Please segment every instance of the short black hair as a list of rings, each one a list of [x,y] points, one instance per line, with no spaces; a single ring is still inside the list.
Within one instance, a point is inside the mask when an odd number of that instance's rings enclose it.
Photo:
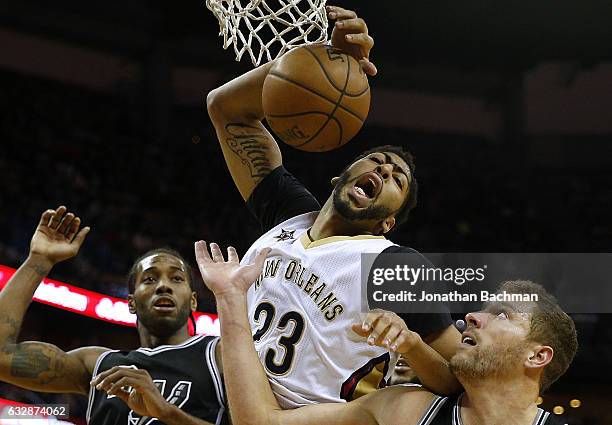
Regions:
[[[396,154],[404,160],[408,166],[411,174],[411,181],[409,182],[408,195],[402,205],[395,214],[395,226],[393,230],[396,230],[400,226],[407,221],[410,211],[417,206],[418,184],[415,174],[416,167],[412,153],[400,146],[392,145],[383,145],[371,149],[364,152],[358,156],[344,169],[342,173],[348,169],[355,162],[373,153],[381,153],[388,152]]]
[[[194,286],[194,276],[192,267],[176,250],[165,247],[161,247],[148,251],[136,259],[130,269],[127,278],[128,293],[133,294],[135,289],[136,277],[138,270],[138,266],[143,259],[152,255],[165,254],[172,256],[182,261],[185,266],[187,276],[191,290],[197,292]]]

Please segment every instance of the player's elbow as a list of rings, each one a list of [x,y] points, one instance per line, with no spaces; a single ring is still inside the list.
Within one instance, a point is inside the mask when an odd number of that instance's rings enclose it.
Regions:
[[[210,118],[214,123],[222,114],[223,108],[223,94],[220,87],[209,92],[206,98],[207,111]]]

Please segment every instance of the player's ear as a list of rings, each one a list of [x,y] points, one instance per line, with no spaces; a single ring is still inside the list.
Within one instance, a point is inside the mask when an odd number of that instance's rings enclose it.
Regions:
[[[529,350],[528,356],[524,364],[525,368],[534,369],[543,368],[551,362],[554,354],[553,348],[549,346],[544,346],[538,345]]]
[[[392,216],[382,220],[379,224],[379,228],[378,232],[375,233],[381,235],[388,233],[395,225],[395,218]]]
[[[333,177],[331,180],[331,184],[334,188],[339,180],[339,177]]]
[[[128,294],[127,298],[129,311],[132,314],[136,314],[136,310],[134,297],[132,294]]]
[[[194,290],[191,295],[191,302],[190,300],[191,311],[194,312],[197,310],[197,304],[198,306],[197,299],[197,294]]]

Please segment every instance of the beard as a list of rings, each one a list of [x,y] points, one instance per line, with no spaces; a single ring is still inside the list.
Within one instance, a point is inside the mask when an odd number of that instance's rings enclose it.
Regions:
[[[452,357],[449,363],[450,370],[457,378],[471,380],[495,377],[499,377],[513,374],[516,368],[517,359],[521,359],[525,347],[519,344],[505,348],[501,347],[476,347],[470,350],[474,352],[460,352]]]
[[[156,337],[163,338],[169,337],[173,335],[186,324],[191,313],[191,309],[188,303],[179,308],[176,317],[166,317],[157,315],[152,311],[144,306],[141,306],[137,301],[136,305],[138,314],[137,315],[138,321],[147,329],[148,333]]]
[[[344,171],[340,177],[334,189],[333,196],[333,206],[336,212],[344,219],[348,221],[375,220],[382,220],[392,215],[393,211],[385,205],[377,205],[373,202],[367,207],[363,209],[354,209],[351,205],[349,199],[343,199],[341,195],[342,189],[349,184],[349,176],[347,171]]]

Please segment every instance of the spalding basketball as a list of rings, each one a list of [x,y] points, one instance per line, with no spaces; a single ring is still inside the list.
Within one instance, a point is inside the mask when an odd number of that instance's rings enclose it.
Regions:
[[[275,134],[285,143],[298,149],[313,152],[329,151],[342,146],[357,134],[368,114],[370,102],[370,91],[367,77],[361,68],[357,60],[345,53],[328,45],[306,45],[291,50],[276,61],[265,80],[263,88],[263,108],[267,122]]]

